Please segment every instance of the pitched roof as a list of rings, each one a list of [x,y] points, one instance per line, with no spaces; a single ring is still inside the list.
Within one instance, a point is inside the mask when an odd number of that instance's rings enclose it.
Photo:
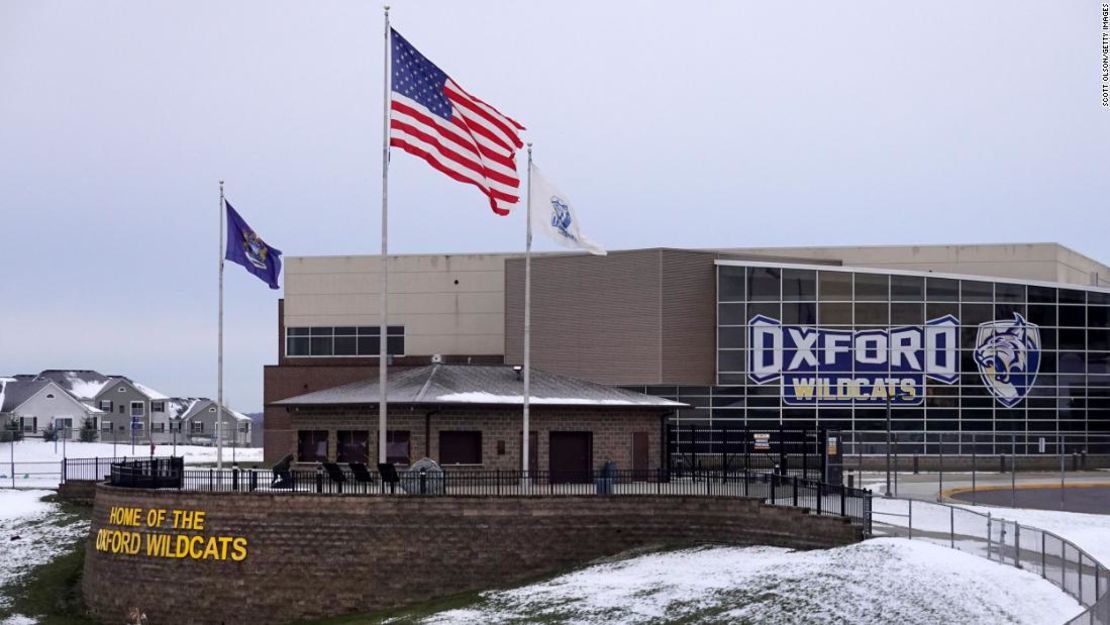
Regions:
[[[449,365],[438,364],[408,369],[391,369],[388,373],[388,398],[391,402],[407,404],[523,405],[523,382],[512,366]],[[582,380],[531,369],[530,403],[534,405],[574,405],[673,408],[685,407],[685,404],[615,387],[605,386]],[[308,406],[374,404],[379,401],[379,382],[373,378],[274,402],[281,406]]]
[[[45,370],[38,374],[37,379],[52,380],[69,393],[81,401],[92,401],[112,378],[93,370]]]
[[[16,378],[16,381],[7,383],[4,388],[4,393],[2,405],[0,405],[0,412],[5,413],[10,412],[23,403],[44,387],[50,384],[50,380],[44,380],[36,379],[28,380]]]

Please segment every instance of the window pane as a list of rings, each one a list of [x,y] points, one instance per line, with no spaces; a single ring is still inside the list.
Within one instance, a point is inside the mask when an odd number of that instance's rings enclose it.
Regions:
[[[398,355],[403,355],[405,352],[405,342],[403,337],[395,337],[387,336],[387,354]]]
[[[481,431],[440,431],[440,464],[481,464],[482,460],[481,447]]]
[[[305,336],[309,335],[309,328],[305,327],[296,327],[292,328],[288,328],[288,336]]]
[[[787,302],[783,304],[782,316],[783,314],[782,323],[787,324],[812,325],[816,324],[817,318],[817,304],[810,302]]]
[[[1025,286],[1021,285],[1000,283],[995,283],[995,299],[1000,302],[1004,301],[1009,302],[1025,302]]]
[[[351,356],[356,355],[356,337],[352,336],[337,336],[334,340],[334,354],[338,356]]]
[[[852,274],[848,272],[821,271],[819,274],[819,298],[824,301],[834,300],[845,301],[850,301],[852,297]]]
[[[963,280],[961,283],[961,297],[962,301],[977,301],[988,302],[993,300],[993,283]]]
[[[891,323],[897,325],[911,324],[915,325],[924,323],[924,305],[920,303],[893,303],[891,306]]]
[[[793,300],[812,301],[816,300],[816,272],[812,270],[785,269],[782,274],[783,286],[783,300]]]
[[[410,446],[410,431],[387,431],[387,462],[398,464],[409,464],[411,455]]]
[[[312,327],[311,330],[311,336],[331,336],[333,333],[333,327]]]
[[[404,326],[387,326],[387,336],[404,336]]]
[[[927,301],[957,301],[959,296],[959,284],[957,280],[929,277],[926,282],[927,290]]]
[[[337,432],[337,461],[351,463],[366,463],[369,456],[369,435],[367,431],[359,431],[341,430]]]
[[[334,330],[334,334],[337,336],[343,335],[347,336],[356,335],[356,327],[335,327]]]
[[[1086,303],[1086,295],[1084,291],[1065,289],[1059,289],[1059,303],[1071,303],[1082,304]]]
[[[306,337],[289,337],[287,343],[286,356],[309,356],[309,339]]]
[[[325,430],[300,430],[298,433],[298,460],[306,462],[327,462],[327,454],[328,432]]]
[[[780,299],[780,270],[776,268],[753,267],[747,269],[747,280],[748,296],[750,300],[772,301]]]
[[[831,325],[850,325],[852,322],[852,304],[848,303],[821,303],[819,306],[819,314],[818,321],[821,326]]]
[[[857,273],[855,276],[855,296],[856,300],[876,301],[885,301],[889,299],[888,275],[875,274]]]
[[[742,349],[744,346],[744,341],[746,328],[742,327],[723,327],[718,329],[718,339],[719,347],[724,348]]]
[[[357,343],[358,355],[363,356],[368,356],[377,355],[379,352],[379,340],[378,336],[369,337],[367,336],[358,336]]]
[[[881,303],[863,303],[855,305],[855,318],[854,323],[857,325],[889,325],[889,311],[887,302]]]
[[[720,301],[743,301],[745,296],[744,293],[744,268],[740,267],[729,267],[723,266],[719,268],[719,297]]]
[[[916,276],[900,276],[896,275],[890,277],[891,283],[891,297],[895,300],[901,300],[920,301],[924,299],[924,278]]]
[[[741,325],[746,322],[745,307],[743,304],[720,304],[718,307],[718,323],[721,325]]]
[[[330,337],[315,337],[315,336],[310,339],[310,352],[312,356],[328,356],[333,355],[333,339]]]
[[[380,335],[380,330],[378,326],[363,326],[357,328],[357,332],[359,336],[372,336],[376,337]]]
[[[1028,286],[1028,301],[1032,303],[1047,303],[1056,304],[1056,289],[1046,287]]]

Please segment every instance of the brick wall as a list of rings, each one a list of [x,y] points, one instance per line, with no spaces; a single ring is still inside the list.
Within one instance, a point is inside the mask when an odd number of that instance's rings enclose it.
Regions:
[[[159,625],[269,625],[396,606],[456,593],[519,583],[633,548],[704,543],[817,548],[849,544],[861,538],[853,527],[838,519],[809,516],[799,510],[766,507],[752,499],[703,497],[539,497],[517,498],[457,497],[390,497],[182,492],[129,490],[98,486],[90,536],[106,525],[111,506],[206,511],[205,535],[234,535],[248,538],[247,558],[240,562],[128,556],[97,551],[93,539],[88,542],[82,588],[87,606],[104,622],[122,622],[128,609],[137,606]]]
[[[521,469],[522,433],[522,417],[519,407],[461,407],[438,410],[431,407],[391,406],[388,429],[410,433],[410,452],[412,461],[428,456],[439,461],[439,432],[446,430],[482,430],[483,463],[466,468],[494,470],[517,470]],[[580,408],[533,406],[530,411],[530,430],[537,438],[537,469],[545,472],[549,467],[549,436],[552,431],[589,431],[593,433],[593,470],[600,470],[606,461],[615,461],[620,469],[632,469],[633,432],[645,432],[648,436],[649,470],[661,467],[662,424],[664,416],[661,412],[624,408]],[[370,464],[377,463],[377,406],[358,409],[314,409],[288,413],[288,426],[293,435],[286,447],[273,451],[279,456],[296,452],[296,430],[327,430],[329,434],[329,459],[336,460],[337,432],[341,430],[360,430],[369,433]],[[498,453],[502,441],[504,453]]]

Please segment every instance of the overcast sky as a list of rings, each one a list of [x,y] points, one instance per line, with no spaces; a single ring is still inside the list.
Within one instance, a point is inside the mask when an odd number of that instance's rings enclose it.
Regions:
[[[678,247],[1056,241],[1108,263],[1110,110],[1102,106],[1099,2],[572,2],[411,2],[393,1],[393,26],[465,88],[525,124],[545,173],[574,199],[585,234],[611,248]],[[215,395],[218,179],[226,180],[228,198],[262,237],[291,256],[378,253],[381,184],[382,8],[369,1],[2,1],[0,20],[0,374],[84,367],[129,376],[171,395]],[[523,212],[496,218],[482,195],[398,151],[391,160],[390,250],[396,253],[510,251],[523,247]],[[248,412],[262,409],[262,366],[277,362],[276,292],[235,265],[226,275],[226,394],[231,407]]]

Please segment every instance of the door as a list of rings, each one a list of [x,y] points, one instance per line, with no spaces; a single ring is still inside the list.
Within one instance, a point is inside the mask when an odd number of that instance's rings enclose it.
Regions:
[[[632,470],[638,474],[635,479],[639,480],[646,479],[646,473],[649,469],[649,437],[647,432],[634,432],[632,440]]]
[[[550,479],[552,483],[585,483],[592,480],[592,432],[549,432],[549,455]]]

